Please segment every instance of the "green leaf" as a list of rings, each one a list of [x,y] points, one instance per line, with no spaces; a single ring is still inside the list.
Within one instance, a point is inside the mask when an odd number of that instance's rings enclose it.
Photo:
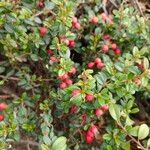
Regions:
[[[130,129],[128,131],[129,134],[136,137],[138,136],[139,126],[134,126],[136,127],[133,127]]]
[[[147,142],[147,148],[150,148],[150,137]]]
[[[0,67],[0,74],[4,72],[5,71],[5,67]]]
[[[119,121],[119,119],[121,115],[121,110],[119,105],[115,104],[111,104],[109,108],[109,109],[110,114],[114,120]]]
[[[50,149],[47,145],[43,144],[41,144],[41,150],[50,150]]]
[[[127,116],[125,125],[129,126],[134,124],[134,121],[129,118],[129,116]]]
[[[65,150],[67,148],[66,141],[67,141],[66,137],[62,137],[64,136],[57,138],[53,144],[52,145],[52,150]]]
[[[51,145],[51,141],[49,137],[48,136],[44,136],[43,139],[44,143],[47,145]]]
[[[120,62],[117,62],[114,64],[116,69],[122,72],[124,69],[124,64]]]
[[[144,68],[146,71],[149,67],[149,60],[146,58],[145,57],[143,61],[144,67]]]
[[[142,124],[139,128],[138,135],[138,139],[140,139],[141,140],[146,138],[149,134],[149,128],[146,124]]]
[[[82,94],[78,94],[78,95],[72,97],[70,100],[71,103],[76,105],[79,106],[81,105],[82,101],[83,97],[82,99]]]
[[[31,54],[30,56],[33,61],[38,61],[38,56],[35,54]]]

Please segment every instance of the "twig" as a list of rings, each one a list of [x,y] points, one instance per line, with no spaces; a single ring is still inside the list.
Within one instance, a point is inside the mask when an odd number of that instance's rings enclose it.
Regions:
[[[109,0],[117,9],[118,7],[114,0]]]
[[[129,134],[128,133],[126,130],[121,124],[117,123],[120,128],[121,126],[121,128],[131,139],[131,140],[137,144],[141,150],[146,150],[140,142],[141,141],[136,140],[134,137]]]
[[[133,0],[134,2],[137,6],[143,18],[146,19],[140,6],[138,0]]]

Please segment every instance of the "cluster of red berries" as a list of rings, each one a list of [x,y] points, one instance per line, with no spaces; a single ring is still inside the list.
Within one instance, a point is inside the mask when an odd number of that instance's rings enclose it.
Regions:
[[[8,105],[4,103],[0,103],[0,111],[3,111],[7,109]],[[3,121],[4,119],[4,115],[2,114],[0,114],[0,121]]]
[[[74,47],[75,45],[75,41],[74,40],[70,40],[65,38],[61,38],[61,42],[65,43],[66,45],[70,47]]]
[[[102,69],[105,65],[100,58],[97,58],[93,61],[88,63],[88,65],[87,65],[89,69],[92,69],[96,66],[97,69]]]
[[[95,111],[95,115],[98,117],[102,116],[109,108],[109,106],[107,104],[102,106],[101,107],[96,109]]]
[[[98,130],[96,126],[94,125],[92,125],[89,129],[86,134],[86,142],[89,144],[91,144],[94,140],[95,135],[98,134]]]
[[[77,18],[75,17],[73,17],[72,22],[72,27],[79,30],[81,27],[81,26]]]
[[[73,81],[69,78],[74,75],[75,75],[77,71],[75,67],[73,67],[69,72],[59,76],[58,78],[61,80],[60,86],[59,84],[60,89],[64,89],[69,86],[72,85]]]
[[[113,24],[113,22],[111,16],[108,15],[104,13],[103,13],[100,15],[102,20],[104,23],[108,23]],[[100,19],[96,16],[93,16],[90,21],[91,23],[95,25],[98,24],[99,20]]]
[[[85,95],[85,100],[88,102],[92,102],[94,99],[94,95],[90,93],[89,93]],[[72,97],[76,96],[81,93],[81,90],[80,89],[77,89],[73,90],[71,95]]]
[[[109,52],[110,48],[113,50],[116,55],[120,55],[121,53],[121,51],[117,45],[117,44],[111,41],[111,37],[108,35],[104,35],[104,37],[103,38],[105,43],[107,43],[103,45],[102,48],[102,52],[106,53]]]

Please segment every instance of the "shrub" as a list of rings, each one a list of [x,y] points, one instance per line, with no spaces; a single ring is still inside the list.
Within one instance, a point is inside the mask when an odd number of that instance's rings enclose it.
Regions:
[[[1,149],[7,149],[11,141],[27,141],[32,138],[33,142],[28,144],[36,145],[43,150],[88,149],[97,148],[111,150],[130,149],[134,145],[140,149],[147,149],[150,145],[148,121],[141,120],[137,124],[134,113],[138,113],[137,96],[142,102],[149,98],[149,79],[150,75],[149,64],[150,33],[149,26],[149,21],[139,15],[137,10],[127,4],[120,4],[119,9],[113,11],[111,15],[102,12],[103,4],[99,1],[78,2],[74,0],[42,0],[36,1],[32,0],[12,1],[6,1],[2,0],[0,3],[0,68],[0,80],[1,95],[0,112],[0,143]]]

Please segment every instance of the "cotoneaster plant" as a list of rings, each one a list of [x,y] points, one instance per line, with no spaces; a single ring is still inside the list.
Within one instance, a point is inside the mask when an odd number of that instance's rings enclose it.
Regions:
[[[118,3],[118,9],[109,13],[105,10],[102,1],[89,1],[83,2],[72,0],[50,0],[28,1],[24,0],[20,1],[7,2],[2,0],[0,3],[0,49],[1,47],[0,56],[0,149],[8,149],[10,142],[21,142],[23,138],[25,144],[26,143],[43,150],[96,149],[109,150],[117,150],[137,148],[144,150],[150,148],[150,139],[148,122],[147,107],[144,112],[145,120],[137,120],[134,114],[141,112],[138,102],[139,98],[146,102],[149,97],[149,79],[150,75],[149,64],[150,33],[149,26],[149,21],[139,15],[137,10],[133,8],[126,2]],[[29,139],[34,139],[29,144]]]

